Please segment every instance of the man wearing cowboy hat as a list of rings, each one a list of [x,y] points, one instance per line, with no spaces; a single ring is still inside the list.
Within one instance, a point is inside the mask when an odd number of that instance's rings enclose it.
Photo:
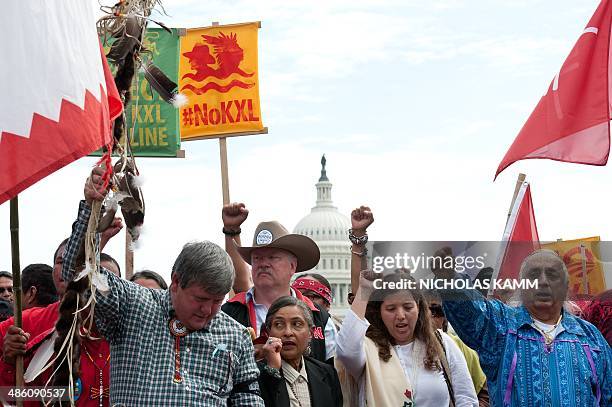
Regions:
[[[235,291],[240,292],[223,305],[222,310],[244,325],[253,328],[257,336],[266,336],[265,328],[261,331],[269,307],[276,299],[289,294],[305,302],[313,312],[315,326],[312,334],[311,351],[314,358],[323,361],[331,359],[335,354],[335,342],[336,332],[333,322],[323,307],[312,303],[309,299],[290,287],[291,279],[296,272],[302,272],[314,268],[319,261],[320,255],[319,248],[313,240],[303,235],[291,234],[277,221],[262,222],[257,226],[251,247],[241,247],[240,234],[240,226],[247,219],[248,211],[243,203],[232,203],[224,206],[222,211],[223,231],[226,236],[226,250],[233,260],[236,274]],[[251,273],[249,273],[247,263],[251,265]]]

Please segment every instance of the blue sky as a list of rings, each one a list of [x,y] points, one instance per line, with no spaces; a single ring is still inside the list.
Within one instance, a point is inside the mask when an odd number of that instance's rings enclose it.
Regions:
[[[524,171],[530,180],[540,235],[544,239],[571,238],[599,235],[610,240],[612,224],[608,213],[612,198],[608,191],[612,173],[608,167],[598,168],[542,160],[514,164],[492,182],[498,163],[559,68],[597,6],[598,1],[489,0],[379,1],[372,0],[282,1],[208,1],[175,0],[164,2],[169,16],[157,18],[176,28],[260,20],[260,86],[263,120],[270,134],[228,140],[231,200],[244,201],[252,212],[243,230],[246,243],[259,220],[277,219],[290,229],[313,207],[321,153],[326,153],[335,203],[344,214],[363,202],[372,206],[376,219],[370,238],[381,240],[497,240],[501,237],[517,174]],[[186,159],[139,159],[147,205],[146,229],[135,254],[136,269],[151,268],[168,277],[172,263],[184,243],[197,238],[222,242],[220,215],[221,197],[218,144],[216,140],[183,143]],[[82,191],[82,185],[94,160],[85,158],[61,170],[23,193],[20,198],[22,267],[33,262],[50,262],[55,245],[69,232]],[[0,269],[10,269],[9,211],[8,204],[0,205]],[[118,238],[107,251],[117,258],[123,259],[123,241]]]

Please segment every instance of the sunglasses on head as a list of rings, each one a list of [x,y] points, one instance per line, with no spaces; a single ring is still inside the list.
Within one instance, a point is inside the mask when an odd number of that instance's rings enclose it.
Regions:
[[[0,287],[0,294],[2,294],[6,291],[10,293],[14,292],[12,287]]]

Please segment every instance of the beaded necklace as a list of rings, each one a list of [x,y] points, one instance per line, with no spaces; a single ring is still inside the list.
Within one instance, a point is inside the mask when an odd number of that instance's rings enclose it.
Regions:
[[[110,354],[108,355],[104,364],[101,368],[96,363],[84,344],[82,345],[83,349],[88,358],[92,363],[94,367],[98,370],[99,383],[99,387],[90,386],[90,399],[92,400],[99,399],[99,406],[103,407],[103,398],[109,398],[109,386],[104,387],[103,382],[103,371],[106,367],[110,359]],[[102,357],[101,353],[99,357]]]
[[[303,407],[302,406],[301,402],[294,387],[293,383],[289,383],[289,386],[294,396],[298,403],[299,407]]]
[[[173,383],[182,383],[183,379],[180,373],[180,339],[188,334],[187,328],[176,318],[172,318],[169,322],[169,328],[170,332],[175,338],[175,370],[173,378]]]
[[[288,383],[291,390],[295,398],[298,403],[299,407],[302,407],[302,404],[298,396],[293,383],[290,382],[285,378],[286,383]],[[311,401],[312,399],[312,395],[310,393],[310,389],[309,391],[309,395],[311,396]],[[303,361],[302,359],[302,363],[305,363],[304,359]],[[300,371],[296,370],[298,373],[299,375],[299,372]],[[312,405],[312,400],[311,402]]]

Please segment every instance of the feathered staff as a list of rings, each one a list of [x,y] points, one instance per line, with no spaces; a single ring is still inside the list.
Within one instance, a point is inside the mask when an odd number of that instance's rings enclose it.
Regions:
[[[85,268],[70,285],[60,307],[60,318],[56,324],[57,337],[54,348],[56,353],[53,385],[69,386],[70,394],[74,395],[74,387],[79,375],[78,363],[79,359],[81,336],[91,337],[96,290],[108,290],[106,279],[99,272],[99,254],[96,250],[96,233],[106,227],[111,223],[119,203],[129,233],[135,242],[139,236],[139,227],[143,224],[145,209],[143,195],[139,183],[139,172],[132,153],[129,138],[126,133],[125,109],[123,114],[115,120],[113,132],[114,136],[114,144],[106,147],[104,155],[100,161],[106,168],[105,180],[112,188],[105,202],[106,212],[102,217],[102,202],[94,202],[84,244],[83,257],[85,261]],[[187,101],[177,90],[178,86],[157,67],[149,61],[143,61],[142,56],[148,52],[143,45],[144,34],[149,21],[156,23],[166,30],[172,32],[165,25],[150,18],[153,8],[157,6],[165,13],[160,0],[122,0],[111,7],[100,7],[107,14],[98,21],[98,33],[105,44],[109,38],[115,39],[106,58],[116,67],[115,82],[126,106],[131,100],[130,90],[135,74],[139,68],[143,70],[146,79],[165,101],[173,104],[177,107]],[[111,152],[119,153],[120,158],[114,166],[111,162]],[[87,299],[84,294],[88,288],[91,293]],[[87,310],[87,316],[81,315],[83,310]],[[74,397],[70,403],[74,405]]]
[[[143,45],[144,34],[149,20],[171,33],[173,32],[163,24],[150,18],[153,8],[159,6],[164,13],[160,0],[124,0],[111,7],[102,8],[108,15],[98,20],[98,33],[106,41],[107,37],[115,38],[107,57],[117,68],[115,80],[118,89],[124,100],[124,105],[128,104],[131,99],[130,89],[138,66],[142,70],[147,81],[156,92],[167,102],[178,108],[186,102],[186,97],[178,92],[178,85],[166,76],[149,58],[143,61],[142,56],[150,52]],[[120,158],[114,168],[116,175],[114,181],[116,195],[115,199],[121,206],[126,225],[133,241],[137,240],[139,236],[138,228],[142,225],[144,218],[144,202],[139,180],[139,172],[132,154],[129,138],[126,134],[126,113],[115,120],[114,128],[115,150],[119,153]],[[121,144],[122,137],[125,142]]]

